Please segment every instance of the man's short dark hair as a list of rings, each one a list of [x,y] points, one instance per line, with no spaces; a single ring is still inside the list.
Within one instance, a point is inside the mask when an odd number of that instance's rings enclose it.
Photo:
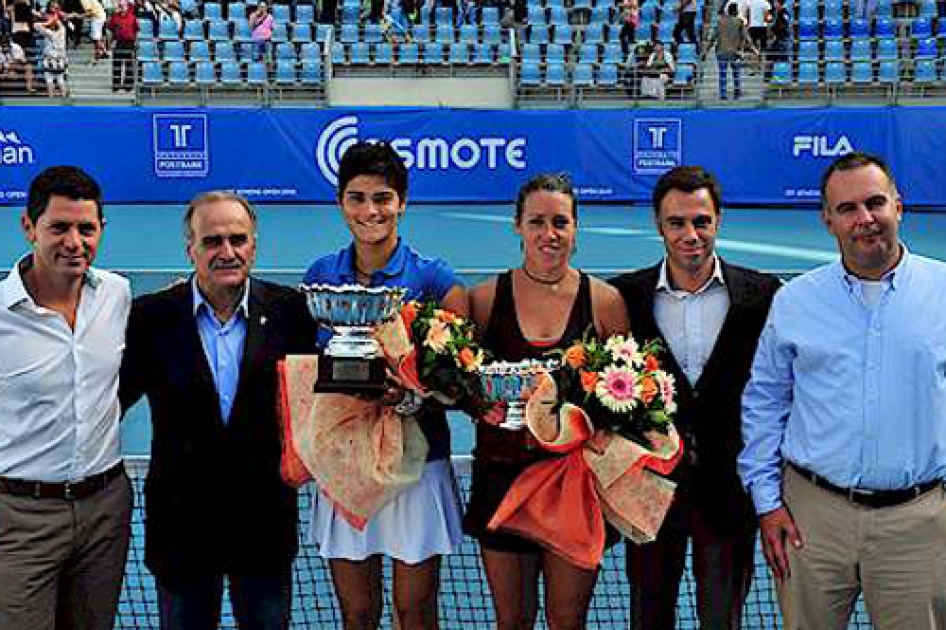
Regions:
[[[655,216],[659,216],[660,207],[663,200],[670,191],[675,190],[685,193],[693,193],[703,189],[707,190],[713,202],[714,211],[717,216],[721,213],[721,191],[719,183],[713,175],[700,166],[681,166],[672,169],[665,173],[658,181],[652,193],[652,203]]]
[[[387,142],[378,142],[372,143],[361,141],[352,145],[344,154],[339,165],[338,184],[337,194],[340,199],[348,185],[357,176],[375,176],[382,177],[387,185],[395,191],[402,202],[406,199],[408,183],[407,169],[398,153]]]
[[[544,173],[532,177],[521,186],[518,192],[515,209],[515,221],[518,225],[521,220],[524,210],[525,201],[530,194],[540,191],[563,194],[571,200],[572,218],[577,224],[578,218],[578,200],[568,173]]]
[[[824,172],[821,179],[820,187],[823,207],[827,209],[827,187],[829,180],[835,173],[850,171],[870,166],[877,166],[887,177],[893,190],[897,191],[896,183],[890,166],[881,158],[875,155],[863,152],[852,152],[844,155],[835,160]]]
[[[75,201],[82,200],[90,200],[95,202],[100,222],[104,225],[105,221],[101,188],[91,176],[79,167],[63,165],[46,168],[33,179],[28,192],[26,214],[31,223],[35,224],[47,209],[52,196],[61,196]]]
[[[726,8],[727,14],[731,16],[737,16],[739,12],[739,6],[734,2],[730,2]]]
[[[198,195],[192,199],[185,211],[183,219],[183,229],[185,238],[188,243],[192,241],[194,236],[194,232],[192,222],[194,213],[200,206],[220,201],[232,201],[241,205],[245,210],[251,222],[254,232],[256,231],[257,221],[257,215],[251,203],[244,196],[228,191],[209,191]]]

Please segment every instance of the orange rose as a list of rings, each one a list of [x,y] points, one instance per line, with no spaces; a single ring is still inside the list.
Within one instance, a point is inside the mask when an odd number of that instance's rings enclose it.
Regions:
[[[452,324],[456,319],[456,315],[451,311],[443,309],[438,309],[437,314],[440,320],[447,324]]]
[[[579,369],[585,366],[587,362],[587,355],[584,347],[580,344],[574,344],[565,351],[564,355],[564,359],[568,366],[574,369]]]
[[[585,371],[581,371],[580,374],[581,385],[583,390],[587,393],[591,393],[594,391],[600,376],[595,372]]]
[[[401,317],[406,328],[410,331],[412,324],[416,319],[418,310],[416,302],[409,302],[404,304],[401,311]]]
[[[649,376],[644,376],[641,380],[641,399],[645,405],[649,405],[659,393],[659,388],[655,379]]]
[[[645,371],[650,372],[655,372],[660,369],[659,363],[656,357],[652,354],[648,354],[645,358],[644,365]]]
[[[481,356],[474,352],[468,347],[463,347],[457,355],[462,367],[468,371],[472,371],[478,367],[482,360]]]

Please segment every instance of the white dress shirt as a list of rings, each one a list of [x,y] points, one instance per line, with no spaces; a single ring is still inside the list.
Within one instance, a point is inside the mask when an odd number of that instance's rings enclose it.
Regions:
[[[50,482],[77,481],[106,470],[120,461],[118,381],[131,295],[128,281],[118,275],[99,270],[90,270],[87,274],[77,311],[74,332],[61,314],[36,304],[23,285],[20,267],[29,257],[23,259],[0,284],[0,476],[26,480]]]
[[[714,257],[714,272],[704,285],[694,292],[674,288],[670,282],[666,260],[661,265],[654,305],[654,316],[660,330],[678,364],[692,386],[695,386],[713,349],[729,308],[730,301],[718,257]]]

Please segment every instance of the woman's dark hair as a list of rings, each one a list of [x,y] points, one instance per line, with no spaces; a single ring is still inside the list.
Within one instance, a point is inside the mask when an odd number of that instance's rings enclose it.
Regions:
[[[515,209],[515,223],[520,223],[524,210],[525,201],[530,194],[541,191],[555,193],[560,193],[570,198],[573,218],[576,223],[578,222],[578,201],[570,178],[567,173],[560,173],[556,174],[544,173],[535,176],[526,181],[519,189]]]

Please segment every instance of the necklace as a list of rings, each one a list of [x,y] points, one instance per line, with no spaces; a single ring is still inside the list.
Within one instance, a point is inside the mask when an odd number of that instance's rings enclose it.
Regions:
[[[521,268],[526,277],[535,283],[542,285],[548,286],[556,290],[559,288],[559,284],[565,279],[568,274],[568,270],[562,273],[557,279],[551,280],[538,277],[532,274],[524,264]]]

